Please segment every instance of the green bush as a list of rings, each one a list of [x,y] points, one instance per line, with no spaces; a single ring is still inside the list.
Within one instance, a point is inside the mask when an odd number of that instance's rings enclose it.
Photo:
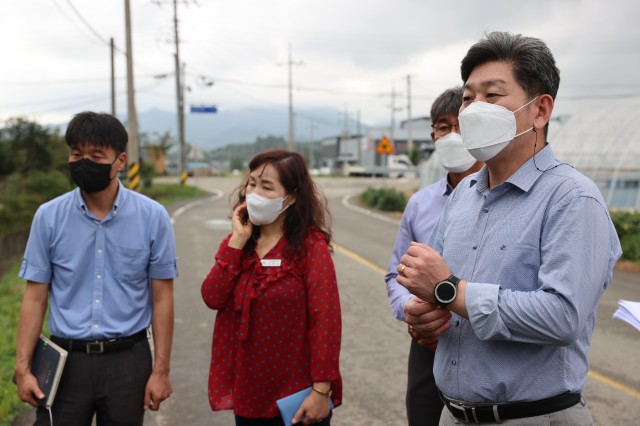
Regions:
[[[617,211],[615,212],[611,212],[611,217],[620,240],[623,252],[622,259],[634,261],[640,261],[640,212]]]
[[[385,188],[377,189],[371,188],[369,187],[361,194],[360,199],[362,203],[370,207],[385,211],[404,211],[407,201],[405,194],[394,189]]]
[[[29,228],[34,214],[38,207],[43,201],[41,196],[34,194],[28,194],[12,195],[0,194],[0,222],[2,225],[0,228],[0,237],[8,234],[14,231]]]
[[[25,193],[36,194],[41,197],[42,202],[48,201],[72,189],[73,186],[67,174],[57,170],[45,171],[36,170],[29,173],[24,176],[17,174],[13,174],[7,178],[4,185],[5,193],[21,194]]]

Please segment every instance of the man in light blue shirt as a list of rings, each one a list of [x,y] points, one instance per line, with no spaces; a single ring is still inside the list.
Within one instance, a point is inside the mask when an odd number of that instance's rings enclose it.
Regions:
[[[428,331],[439,339],[433,372],[445,403],[440,425],[453,425],[456,421],[468,422],[522,424],[593,424],[591,416],[581,396],[588,370],[587,354],[591,341],[599,298],[611,281],[613,268],[622,251],[605,203],[596,185],[570,166],[555,159],[545,137],[559,83],[559,73],[551,53],[542,40],[495,31],[471,47],[460,66],[465,91],[459,119],[464,143],[474,157],[486,162],[486,168],[462,181],[451,195],[429,244],[413,243],[398,265],[398,282],[419,297],[442,307],[430,312]]]
[[[391,257],[388,271],[385,277],[389,302],[394,316],[399,320],[409,323],[409,332],[412,337],[409,355],[407,392],[406,397],[407,416],[409,426],[429,426],[438,424],[443,405],[439,397],[433,374],[433,364],[437,337],[430,339],[423,338],[419,333],[422,325],[421,314],[429,312],[428,303],[414,296],[404,287],[398,284],[396,278],[398,274],[396,267],[412,241],[426,242],[436,225],[446,201],[451,192],[464,177],[479,170],[483,164],[475,160],[462,145],[462,140],[459,134],[458,112],[462,103],[462,87],[445,90],[432,104],[430,113],[433,130],[431,136],[435,143],[437,158],[448,172],[446,177],[424,188],[412,195],[404,211]]]
[[[110,115],[85,112],[76,115],[68,125],[65,138],[70,149],[69,162],[71,176],[78,188],[42,205],[36,212],[19,276],[28,280],[19,319],[15,370],[19,397],[34,406],[43,395],[30,369],[33,351],[40,333],[48,301],[51,339],[69,352],[52,411],[56,424],[90,425],[94,414],[98,424],[141,425],[145,408],[156,410],[171,393],[169,374],[173,324],[173,280],[177,275],[174,237],[171,223],[165,208],[154,201],[124,187],[116,176],[126,165],[127,133],[121,123]],[[49,424],[49,413],[39,406],[36,424]],[[147,333],[150,324],[153,331],[155,358],[153,366]]]

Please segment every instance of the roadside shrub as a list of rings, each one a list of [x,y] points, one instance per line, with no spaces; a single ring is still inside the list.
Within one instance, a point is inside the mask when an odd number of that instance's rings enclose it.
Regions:
[[[371,207],[375,207],[379,194],[379,190],[369,187],[360,195],[360,201],[364,204]]]
[[[640,261],[640,212],[616,211],[610,214],[620,240],[623,252],[622,259],[636,261]]]
[[[377,189],[371,188],[369,187],[361,194],[360,199],[362,203],[370,207],[385,211],[398,211],[402,212],[406,206],[407,200],[405,194],[394,189],[385,188]]]

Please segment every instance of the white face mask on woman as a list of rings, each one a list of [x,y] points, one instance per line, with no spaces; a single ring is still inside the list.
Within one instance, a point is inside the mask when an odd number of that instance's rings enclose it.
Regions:
[[[513,112],[502,106],[481,101],[474,102],[463,110],[458,117],[464,145],[473,157],[480,161],[488,161],[504,149],[513,139],[532,130],[532,127],[516,135],[516,122],[515,113],[532,103],[538,97],[535,97],[524,105]]]
[[[467,170],[475,164],[476,160],[465,148],[463,144],[463,140],[461,135],[455,132],[451,132],[441,137],[435,142],[435,149],[438,155],[438,158],[441,164],[447,171],[457,173],[463,172]]]
[[[246,196],[247,209],[250,221],[255,225],[265,225],[273,223],[277,219],[279,215],[287,209],[290,206],[282,207],[284,200],[288,197],[284,197],[272,199],[266,198],[253,193]]]

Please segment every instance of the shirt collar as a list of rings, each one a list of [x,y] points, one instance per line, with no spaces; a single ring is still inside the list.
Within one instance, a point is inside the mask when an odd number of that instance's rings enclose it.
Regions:
[[[120,180],[116,177],[119,187],[118,192],[114,203],[113,209],[114,215],[117,211],[119,206],[121,206],[126,200],[126,189]],[[86,213],[86,205],[85,201],[82,196],[80,188],[76,188],[74,191],[74,202],[79,209],[84,213]]]
[[[450,184],[449,179],[449,174],[447,174],[447,176],[445,180],[445,189],[443,194],[441,195],[445,196],[445,197],[450,195],[454,189],[454,187]]]
[[[547,145],[539,152],[520,167],[513,175],[508,178],[505,182],[517,187],[523,191],[528,192],[543,172],[553,167],[556,162],[551,146]],[[477,183],[476,188],[478,192],[483,192],[489,189],[489,176],[487,166],[484,166],[470,182],[470,187]]]

